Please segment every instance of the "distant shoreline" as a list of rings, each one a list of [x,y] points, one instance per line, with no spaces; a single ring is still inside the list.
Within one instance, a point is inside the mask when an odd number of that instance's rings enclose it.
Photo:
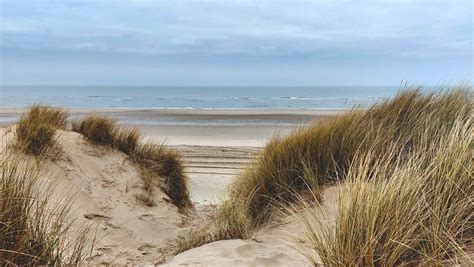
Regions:
[[[141,109],[89,108],[64,108],[73,116],[79,116],[89,114],[97,114],[115,117],[120,120],[130,121],[147,119],[148,120],[158,119],[175,120],[184,120],[188,121],[195,120],[246,120],[250,119],[259,120],[265,120],[284,121],[288,122],[295,121],[302,121],[310,120],[314,117],[327,116],[332,116],[348,110],[349,109]],[[16,117],[21,113],[25,112],[26,108],[0,108],[0,118],[11,117]]]
[[[73,113],[88,112],[86,113],[95,112],[128,112],[149,111],[168,112],[172,113],[177,112],[181,113],[182,112],[227,112],[225,111],[234,112],[244,112],[271,113],[277,112],[280,113],[316,113],[323,112],[327,111],[332,112],[344,111],[354,109],[352,108],[133,108],[119,107],[95,108],[89,107],[81,108],[77,108],[61,107],[60,107]],[[28,107],[0,107],[0,114],[8,113],[21,112],[25,111]],[[55,104],[51,106],[56,107]]]
[[[272,110],[226,109],[163,109],[159,110],[155,109],[67,109],[71,115],[71,119],[80,116],[93,113],[113,117],[122,125],[132,125],[140,129],[144,137],[155,142],[164,142],[168,145],[192,145],[215,146],[250,146],[261,147],[273,136],[287,133],[297,128],[312,122],[322,120],[338,114],[341,110],[330,109],[318,110],[295,109],[289,110],[276,109]],[[0,108],[0,125],[12,124],[25,109],[15,108]]]

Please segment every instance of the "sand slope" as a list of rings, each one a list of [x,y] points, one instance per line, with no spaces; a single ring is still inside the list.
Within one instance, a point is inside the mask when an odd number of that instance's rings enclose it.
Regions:
[[[153,207],[146,207],[137,201],[136,195],[142,193],[142,181],[138,173],[137,169],[125,154],[108,148],[96,146],[89,143],[78,133],[60,131],[60,143],[64,150],[63,159],[56,162],[50,162],[52,172],[57,171],[61,177],[60,182],[67,186],[72,184],[72,188],[78,190],[78,197],[74,206],[77,208],[76,213],[81,220],[91,221],[98,224],[98,235],[99,239],[93,257],[93,262],[121,263],[158,261],[163,248],[171,244],[180,232],[180,226],[185,220],[184,216],[179,214],[176,208],[164,200],[165,195],[157,189],[154,198],[157,205]]]
[[[165,266],[304,266],[308,264],[298,255],[283,244],[271,244],[263,242],[259,242],[252,240],[224,240],[215,242],[190,250],[184,252],[175,257],[165,264]]]
[[[252,240],[224,240],[218,241],[196,248],[189,250],[177,255],[166,263],[167,266],[310,266],[310,263],[295,249],[295,241],[300,239],[302,234],[302,229],[293,216],[283,216],[257,232]],[[337,213],[337,206],[340,186],[333,186],[325,189],[323,193],[323,202],[321,206],[314,207],[317,213],[321,213],[322,222],[333,226]]]
[[[166,201],[166,195],[157,189],[154,198],[157,206],[147,207],[137,201],[135,195],[142,193],[142,181],[134,165],[125,154],[109,148],[93,145],[87,141],[78,133],[66,131],[59,131],[58,140],[63,152],[60,159],[54,161],[48,160],[44,161],[44,179],[48,179],[57,183],[54,199],[60,202],[66,200],[65,195],[76,196],[71,215],[77,220],[76,225],[90,224],[97,229],[97,243],[90,259],[92,263],[156,263],[161,261],[164,250],[172,244],[178,235],[189,232],[190,224],[185,216],[179,213],[176,207]],[[2,140],[7,142],[13,139],[13,130],[6,134],[2,134]]]

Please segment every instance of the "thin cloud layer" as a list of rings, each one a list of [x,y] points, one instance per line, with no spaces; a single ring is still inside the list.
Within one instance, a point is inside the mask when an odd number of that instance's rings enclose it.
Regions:
[[[172,84],[278,84],[284,75],[286,84],[323,84],[329,82],[341,84],[370,84],[391,83],[404,79],[411,79],[416,82],[435,83],[441,80],[468,79],[472,71],[472,1],[393,1],[232,1],[164,1],[138,0],[116,1],[25,1],[3,0],[2,5],[1,29],[2,69],[3,83],[65,83],[54,79],[57,70],[75,68],[77,73],[62,70],[71,83],[92,84],[134,83],[138,74],[142,84],[161,84],[165,81]],[[388,81],[368,77],[369,72],[380,72],[381,63],[393,75]],[[130,74],[115,81],[110,72]],[[34,69],[43,64],[52,68],[51,72]],[[250,74],[260,70],[261,78]],[[318,73],[327,72],[322,79]],[[90,69],[91,78],[85,77]],[[169,77],[182,77],[176,81]],[[188,75],[182,69],[193,73]]]

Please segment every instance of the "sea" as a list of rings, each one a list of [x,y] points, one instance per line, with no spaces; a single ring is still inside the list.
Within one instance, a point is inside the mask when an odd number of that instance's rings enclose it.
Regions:
[[[39,86],[13,86],[1,85],[0,90],[0,107],[5,108],[25,107],[35,103],[40,103],[71,108],[161,109],[349,109],[355,107],[367,107],[378,101],[394,96],[403,88],[399,86],[287,86],[283,87],[275,86],[235,87],[227,86],[213,87],[191,86],[182,87],[172,86]],[[437,90],[437,87],[423,87],[426,91]]]

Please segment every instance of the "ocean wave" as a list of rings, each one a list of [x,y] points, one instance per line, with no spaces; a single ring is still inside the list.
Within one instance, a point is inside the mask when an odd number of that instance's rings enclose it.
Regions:
[[[251,101],[256,100],[264,101],[271,100],[313,100],[317,101],[330,100],[378,100],[388,98],[386,97],[369,97],[371,96],[363,97],[317,97],[295,96],[269,97],[249,97],[245,96],[233,97],[164,97],[142,96],[125,96],[103,95],[79,96],[74,96],[34,95],[23,96],[13,95],[0,95],[0,98],[7,98],[30,99],[46,98],[57,99],[77,99],[98,98],[102,98],[109,99],[114,101],[121,100],[144,100],[142,99],[162,101],[167,100],[182,100],[191,101],[195,100],[200,101],[212,101],[217,100],[221,101],[232,100],[247,100]]]
[[[232,97],[186,97],[178,96],[168,97],[146,96],[128,96],[106,95],[72,96],[37,96],[30,95],[26,96],[0,96],[0,106],[7,107],[25,107],[37,102],[73,108],[102,108],[153,109],[255,109],[314,109],[329,108],[327,109],[351,108],[355,106],[368,106],[376,101],[386,98],[377,96],[357,97],[352,96],[344,97],[315,97],[299,96],[295,95],[291,96],[275,97],[250,97],[246,96]]]

